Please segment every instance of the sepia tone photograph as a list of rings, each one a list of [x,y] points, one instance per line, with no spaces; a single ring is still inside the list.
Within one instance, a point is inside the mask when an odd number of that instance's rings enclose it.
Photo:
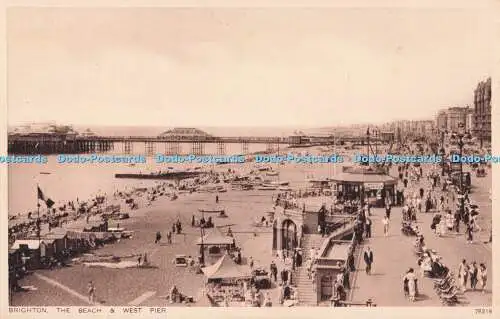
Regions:
[[[7,11],[8,155],[0,159],[8,165],[8,233],[9,305],[18,309],[44,307],[222,307],[492,307],[492,166],[500,161],[492,152],[492,121],[493,27],[486,9],[406,8],[128,8],[10,7]]]

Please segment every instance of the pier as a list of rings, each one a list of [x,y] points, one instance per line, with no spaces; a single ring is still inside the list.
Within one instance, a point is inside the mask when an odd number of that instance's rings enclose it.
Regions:
[[[276,137],[253,137],[249,136],[229,137],[200,136],[97,136],[91,136],[69,135],[49,133],[45,134],[8,134],[8,154],[51,154],[64,153],[68,154],[91,153],[105,153],[119,148],[126,154],[134,153],[134,143],[143,143],[146,155],[152,155],[158,152],[163,152],[167,154],[179,154],[182,149],[181,144],[191,144],[189,151],[196,155],[205,155],[205,144],[216,144],[218,155],[225,155],[227,144],[240,144],[242,154],[248,153],[250,144],[266,144],[266,152],[277,152],[288,147],[302,147],[324,145],[341,145],[348,143],[363,145],[367,142],[365,137],[304,136]],[[369,142],[375,142],[372,136]]]

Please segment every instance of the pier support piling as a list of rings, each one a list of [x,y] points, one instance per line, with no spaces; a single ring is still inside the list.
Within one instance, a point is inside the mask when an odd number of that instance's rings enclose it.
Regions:
[[[247,142],[243,142],[241,143],[242,149],[242,153],[244,154],[248,154],[249,152],[249,143]]]
[[[133,146],[132,142],[128,141],[124,141],[124,153],[127,154],[131,154],[133,151]]]
[[[277,144],[272,143],[268,143],[266,146],[266,151],[269,152],[276,152],[274,151],[278,150],[277,145],[276,147]]]
[[[204,153],[204,144],[200,142],[193,142],[192,145],[192,154],[197,155],[203,155]]]
[[[146,155],[154,155],[156,147],[154,146],[156,146],[154,142],[145,142],[145,149]]]
[[[166,154],[171,155],[177,155],[181,153],[181,147],[180,143],[176,142],[169,142],[165,144],[165,150]]]
[[[218,142],[217,145],[217,155],[225,155],[226,153],[226,146],[224,142]]]

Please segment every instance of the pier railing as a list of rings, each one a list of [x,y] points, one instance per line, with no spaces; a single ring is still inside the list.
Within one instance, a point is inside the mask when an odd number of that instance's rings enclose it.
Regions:
[[[146,149],[148,153],[154,153],[157,144],[161,143],[170,144],[171,151],[176,150],[181,143],[191,143],[193,154],[204,153],[204,144],[217,144],[220,153],[224,153],[224,144],[241,144],[243,153],[248,153],[248,144],[267,144],[267,151],[272,152],[279,149],[279,145],[290,146],[302,146],[344,144],[344,142],[365,143],[365,137],[336,137],[330,136],[322,137],[308,136],[307,139],[299,139],[295,136],[284,137],[268,136],[246,136],[226,137],[206,136],[202,135],[182,136],[114,136],[81,135],[71,134],[36,133],[12,133],[8,135],[8,152],[11,154],[28,154],[75,153],[104,152],[114,149],[114,144],[123,144],[125,153],[132,152],[132,143],[145,143]]]

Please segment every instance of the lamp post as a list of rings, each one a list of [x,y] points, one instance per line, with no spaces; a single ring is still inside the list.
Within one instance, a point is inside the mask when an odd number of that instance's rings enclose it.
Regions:
[[[204,242],[204,224],[206,223],[203,223],[203,226],[200,222],[200,233],[201,239],[200,254],[201,256],[200,265],[202,268],[205,264],[205,256],[204,249],[205,251]],[[204,217],[204,213],[202,210],[202,220],[205,221]]]
[[[445,177],[445,161],[444,156],[445,158],[444,140],[445,134],[444,130],[441,130],[440,135],[441,133],[441,138],[440,145],[441,143],[440,153],[441,157],[442,155],[441,166],[441,176]]]
[[[460,159],[460,181],[459,186],[461,198],[460,196],[460,215],[463,217],[465,213],[465,192],[463,182],[463,163],[461,159],[463,155],[464,139],[466,135],[463,131],[464,126],[462,122],[459,125],[459,133],[455,136],[458,138],[458,142]]]
[[[463,138],[463,134],[460,133],[458,136],[459,140],[458,143],[460,154],[460,192],[461,196],[460,207],[460,214],[463,218],[465,212],[464,203],[464,196],[465,194],[463,184],[463,164],[461,159],[463,154],[463,145],[464,147]]]
[[[368,127],[366,132],[367,140],[367,156],[371,155],[370,154],[370,131]]]
[[[481,121],[479,132],[480,136],[480,148],[482,151],[483,145],[483,122]]]

